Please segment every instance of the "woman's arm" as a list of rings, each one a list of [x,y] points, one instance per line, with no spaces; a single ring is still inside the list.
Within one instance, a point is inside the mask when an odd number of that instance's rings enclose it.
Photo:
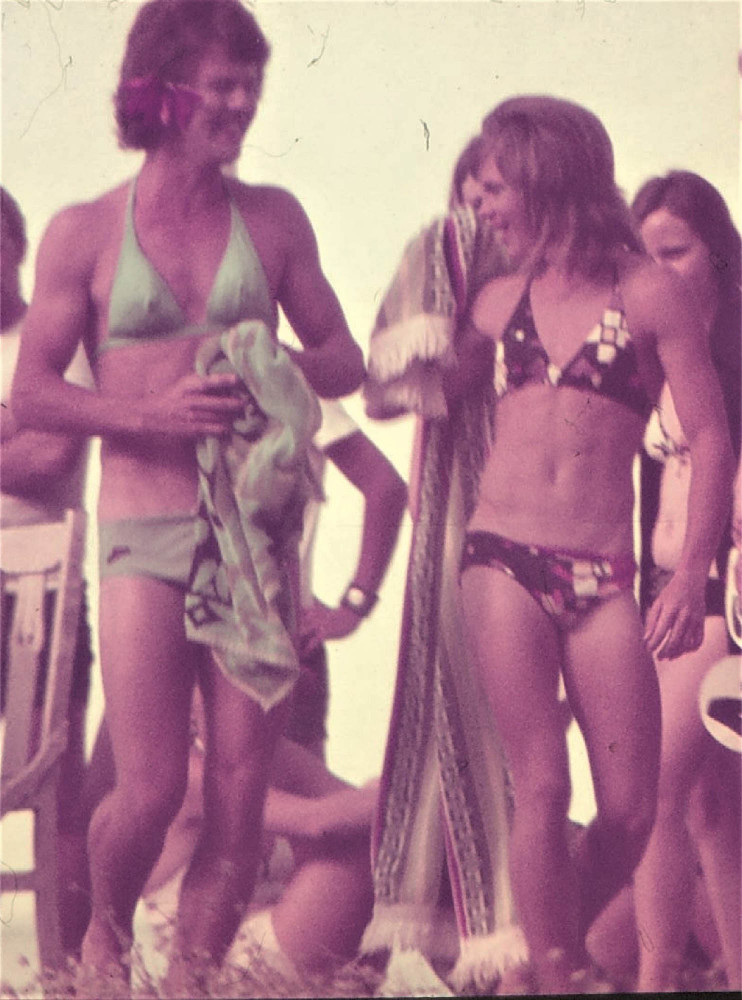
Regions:
[[[658,356],[690,451],[691,473],[685,537],[679,562],[671,582],[648,612],[646,635],[649,648],[660,658],[672,658],[699,647],[703,637],[705,583],[714,557],[729,508],[733,458],[719,381],[710,358],[707,341],[691,296],[682,280],[666,268],[650,265],[628,284],[626,301],[630,327],[633,313],[644,327],[654,332]]]

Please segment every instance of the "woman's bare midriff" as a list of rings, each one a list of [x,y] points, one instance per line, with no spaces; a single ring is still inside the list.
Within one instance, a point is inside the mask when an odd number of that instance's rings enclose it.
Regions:
[[[690,489],[691,467],[689,455],[670,455],[665,463],[662,472],[658,513],[652,536],[652,560],[659,568],[673,572],[679,564],[684,544],[686,531],[688,498]],[[710,577],[718,577],[715,561],[710,570]]]
[[[181,437],[153,433],[146,436],[110,437],[101,442],[101,479],[98,513],[101,522],[131,517],[144,517],[195,512],[197,489],[195,442]],[[122,405],[131,404],[132,398],[142,398],[165,391],[183,376],[193,373],[198,346],[205,338],[189,336],[114,348],[101,354],[98,365],[98,388],[103,393],[121,397]]]
[[[495,438],[481,478],[478,504],[468,529],[490,531],[519,542],[572,551],[582,551],[609,556],[633,551],[632,521],[634,501],[631,465],[641,442],[643,419],[625,407],[603,397],[565,387],[527,386],[497,403]]]

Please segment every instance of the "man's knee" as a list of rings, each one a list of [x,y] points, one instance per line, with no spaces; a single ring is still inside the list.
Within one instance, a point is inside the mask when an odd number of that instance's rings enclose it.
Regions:
[[[187,770],[183,768],[176,771],[151,775],[130,776],[124,781],[118,783],[111,796],[117,812],[123,812],[131,821],[142,827],[166,830],[175,818],[184,800],[187,787]]]

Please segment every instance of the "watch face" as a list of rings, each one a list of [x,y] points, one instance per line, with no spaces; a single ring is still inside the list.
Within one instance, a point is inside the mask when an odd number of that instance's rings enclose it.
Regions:
[[[367,602],[366,594],[359,587],[349,587],[345,595],[347,603],[354,608],[363,608]]]
[[[374,606],[377,600],[377,595],[366,593],[363,589],[356,585],[350,585],[347,589],[341,601],[342,605],[351,610],[360,617],[366,617],[370,612]]]

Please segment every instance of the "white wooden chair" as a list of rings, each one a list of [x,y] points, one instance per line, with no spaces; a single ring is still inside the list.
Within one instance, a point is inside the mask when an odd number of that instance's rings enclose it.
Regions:
[[[742,556],[740,549],[733,547],[730,551],[728,560],[725,593],[725,610],[727,626],[730,634],[737,646],[742,650],[742,593],[737,589],[736,570]]]
[[[0,789],[0,817],[17,810],[30,810],[34,813],[33,869],[16,873],[5,865],[0,875],[0,892],[34,891],[35,896],[37,939],[41,967],[55,969],[63,964],[58,833],[58,807],[60,760],[67,746],[69,699],[82,593],[82,568],[86,519],[85,512],[69,510],[63,522],[3,529],[0,539],[0,562],[3,602],[7,593],[15,596],[12,611],[5,623],[8,649]],[[45,638],[44,603],[48,592],[55,594],[48,639],[48,658],[45,665],[41,657]],[[37,684],[43,684],[43,701],[36,698]]]

